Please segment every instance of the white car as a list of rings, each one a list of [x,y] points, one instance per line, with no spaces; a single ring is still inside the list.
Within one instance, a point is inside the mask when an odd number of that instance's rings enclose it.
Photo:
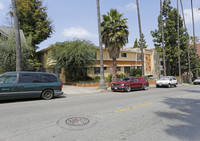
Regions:
[[[200,85],[200,79],[195,79],[193,83],[195,85]]]
[[[161,77],[160,79],[156,81],[156,87],[158,88],[159,87],[163,87],[164,86],[169,88],[173,86],[176,87],[177,85],[177,79],[175,77],[171,76],[164,76],[166,77]]]

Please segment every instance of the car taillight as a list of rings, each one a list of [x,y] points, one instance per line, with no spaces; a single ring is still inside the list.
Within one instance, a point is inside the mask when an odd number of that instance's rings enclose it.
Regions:
[[[63,85],[61,83],[60,90],[62,90]]]

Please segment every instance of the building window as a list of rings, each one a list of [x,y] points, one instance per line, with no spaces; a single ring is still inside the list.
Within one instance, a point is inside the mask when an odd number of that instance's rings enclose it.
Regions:
[[[141,54],[137,54],[137,61],[141,61],[142,59],[142,55]]]
[[[107,67],[104,67],[104,70],[107,70]]]
[[[96,75],[100,74],[100,67],[95,67],[94,70],[94,74]]]
[[[137,69],[142,69],[142,66],[137,66]]]
[[[117,67],[117,69],[116,67],[117,71],[121,71],[121,67]]]
[[[121,57],[127,57],[127,53],[121,53]]]
[[[97,51],[94,51],[94,59],[97,59]]]

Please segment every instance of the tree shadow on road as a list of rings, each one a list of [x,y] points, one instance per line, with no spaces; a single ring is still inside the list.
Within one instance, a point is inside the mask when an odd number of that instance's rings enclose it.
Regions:
[[[200,95],[200,90],[190,90],[186,89],[181,91],[192,93],[199,93]]]
[[[166,133],[171,136],[173,136],[181,140],[188,140],[192,141],[195,140],[200,140],[200,100],[195,99],[177,98],[167,98],[162,102],[169,106],[169,112],[167,111],[163,112],[156,112],[156,116],[157,114],[158,116],[166,119],[170,122],[164,123],[167,125],[167,129],[165,129]]]

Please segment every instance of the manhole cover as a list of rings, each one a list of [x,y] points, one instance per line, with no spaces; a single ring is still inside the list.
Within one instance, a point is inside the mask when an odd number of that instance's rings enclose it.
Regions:
[[[88,124],[89,123],[89,119],[84,117],[73,117],[68,119],[64,122],[67,124],[73,126],[83,126]]]
[[[57,121],[57,125],[62,128],[74,130],[81,130],[90,128],[96,124],[97,123],[97,119],[94,117],[93,117],[86,115],[82,116],[72,115],[74,116],[70,115],[72,116],[64,117],[62,118]]]

